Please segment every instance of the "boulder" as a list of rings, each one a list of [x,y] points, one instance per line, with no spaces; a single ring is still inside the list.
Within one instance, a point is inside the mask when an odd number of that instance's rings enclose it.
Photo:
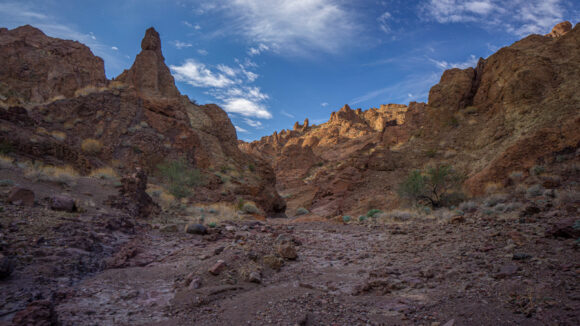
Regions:
[[[222,271],[226,269],[227,265],[224,260],[219,260],[207,271],[211,274],[215,276],[219,275]]]
[[[291,260],[295,260],[298,257],[295,246],[292,243],[288,242],[283,242],[277,246],[277,251],[280,256],[285,259]]]
[[[31,207],[34,206],[35,196],[34,192],[32,190],[16,186],[12,188],[8,197],[8,202],[14,204],[14,205],[25,206]]]
[[[196,223],[189,223],[191,224],[187,224],[185,228],[185,232],[191,234],[196,234],[203,235],[207,234],[207,230],[206,227],[200,224]]]
[[[76,203],[74,199],[70,197],[62,195],[56,195],[50,198],[50,207],[52,210],[68,212],[72,213],[73,212],[77,211],[77,208]]]
[[[10,276],[12,273],[14,269],[14,265],[11,259],[10,258],[5,256],[1,253],[0,254],[0,280],[4,279]]]

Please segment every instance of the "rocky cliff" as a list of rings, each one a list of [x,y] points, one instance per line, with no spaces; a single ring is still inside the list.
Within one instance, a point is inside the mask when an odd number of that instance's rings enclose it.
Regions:
[[[234,201],[242,198],[254,201],[269,215],[283,213],[286,205],[274,189],[275,177],[269,165],[238,150],[235,129],[225,112],[216,105],[197,105],[179,93],[163,57],[159,35],[153,28],[148,29],[141,45],[142,49],[131,68],[112,81],[106,80],[102,60],[92,54],[87,47],[76,42],[60,40],[48,37],[30,25],[12,30],[0,29],[0,58],[11,64],[0,67],[2,101],[0,111],[0,136],[4,145],[14,149],[17,154],[32,160],[40,160],[53,165],[70,164],[84,174],[102,166],[114,166],[121,172],[130,172],[139,166],[151,174],[155,174],[157,165],[163,161],[183,159],[190,167],[200,169],[204,180],[192,201]]]
[[[576,151],[580,143],[580,46],[580,25],[572,28],[570,23],[561,23],[547,36],[531,35],[480,61],[475,68],[446,70],[439,83],[431,88],[428,103],[411,103],[407,105],[387,105],[367,110],[353,110],[347,105],[332,114],[328,122],[317,126],[295,125],[294,130],[284,130],[251,143],[240,143],[240,149],[270,161],[277,175],[278,189],[288,198],[290,215],[299,207],[304,207],[316,214],[329,217],[344,214],[364,214],[368,209],[377,208],[388,209],[400,205],[395,189],[411,169],[419,169],[438,163],[448,163],[466,175],[465,190],[470,195],[481,195],[490,184],[502,186],[510,182],[508,176],[512,171],[527,174],[531,166],[552,162],[559,151]]]

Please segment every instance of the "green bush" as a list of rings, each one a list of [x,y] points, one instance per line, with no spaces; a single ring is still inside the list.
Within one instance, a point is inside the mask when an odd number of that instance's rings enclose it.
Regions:
[[[368,218],[364,215],[362,215],[358,217],[359,222],[363,222]]]
[[[370,218],[375,218],[377,214],[381,213],[383,212],[379,209],[372,209],[368,211],[366,216]]]
[[[403,182],[399,184],[398,193],[400,197],[410,200],[418,204],[428,204],[435,208],[441,207],[447,205],[453,205],[460,202],[464,197],[458,189],[463,179],[461,175],[454,170],[450,165],[444,164],[440,164],[435,166],[429,167],[423,171],[416,170],[412,171]]]
[[[347,223],[351,221],[351,217],[349,216],[343,216],[342,219],[344,223]]]
[[[309,212],[308,210],[302,207],[301,207],[296,210],[296,214],[294,215],[298,216],[308,214]]]
[[[541,174],[545,172],[545,167],[540,165],[536,165],[531,168],[530,169],[530,174],[532,175],[536,175],[536,176]]]
[[[202,184],[202,177],[201,172],[197,169],[191,168],[183,158],[177,160],[167,161],[158,165],[158,170],[160,175],[167,184],[169,192],[178,199],[188,197],[192,195],[192,187]]]
[[[254,204],[250,203],[244,203],[241,210],[245,213],[250,214],[258,214],[260,213],[259,210]]]

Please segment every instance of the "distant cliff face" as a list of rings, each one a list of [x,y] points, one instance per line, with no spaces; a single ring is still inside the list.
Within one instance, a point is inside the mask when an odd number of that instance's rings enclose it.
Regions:
[[[332,113],[328,122],[317,126],[295,124],[293,130],[284,130],[251,143],[239,143],[243,151],[270,161],[277,175],[277,187],[287,197],[290,216],[299,207],[304,207],[321,216],[352,215],[361,214],[372,208],[388,209],[399,205],[396,188],[409,171],[442,162],[450,164],[468,176],[464,185],[467,192],[475,195],[482,194],[489,184],[502,184],[509,181],[508,175],[516,170],[525,173],[533,166],[551,160],[558,151],[579,148],[580,139],[580,26],[572,27],[566,22],[557,25],[548,36],[531,35],[479,62],[475,68],[451,69],[444,72],[439,83],[431,88],[428,103],[411,103],[407,105],[388,105],[364,111],[346,106]]]
[[[0,28],[0,84],[0,102],[9,105],[21,105],[33,103],[42,103],[59,96],[72,97],[77,90],[90,86],[99,87],[105,86],[107,82],[104,70],[103,60],[93,55],[89,48],[77,42],[64,40],[48,37],[39,30],[31,26],[27,25],[11,30]]]
[[[235,129],[225,112],[216,105],[196,105],[179,93],[163,57],[159,35],[153,28],[148,29],[142,42],[142,49],[131,68],[112,81],[106,80],[102,60],[94,56],[87,47],[76,42],[64,41],[48,37],[33,27],[27,26],[10,30],[0,29],[0,58],[10,59],[11,67],[0,66],[1,91],[7,90],[0,111],[0,136],[21,155],[53,164],[71,164],[84,173],[115,162],[123,170],[130,171],[138,166],[152,173],[163,160],[184,158],[192,168],[199,168],[205,173],[206,187],[198,190],[197,201],[234,201],[240,198],[254,201],[270,215],[284,212],[285,203],[275,190],[275,175],[268,164],[243,153],[238,149]],[[83,142],[89,139],[94,140],[101,146],[98,151],[83,150]],[[230,170],[232,174],[225,183],[214,171]],[[28,111],[18,107],[13,105],[27,106]]]

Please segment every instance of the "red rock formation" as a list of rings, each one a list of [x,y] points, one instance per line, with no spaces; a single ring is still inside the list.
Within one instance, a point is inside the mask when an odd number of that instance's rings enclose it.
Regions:
[[[141,44],[142,51],[137,56],[133,65],[129,70],[125,70],[116,80],[123,82],[134,87],[138,90],[148,95],[154,96],[173,97],[179,96],[180,94],[175,85],[173,76],[171,74],[169,68],[165,65],[164,58],[161,51],[161,42],[159,34],[154,28],[149,28],[146,32]]]
[[[572,28],[572,24],[568,21],[565,21],[558,24],[552,29],[551,33],[545,35],[554,38],[560,37],[564,35],[569,32]]]
[[[104,70],[104,64],[102,59],[93,55],[89,48],[82,44],[77,42],[48,37],[41,31],[31,26],[27,25],[11,30],[0,28],[0,74],[0,103],[11,105],[18,105],[26,103],[42,103],[59,96],[72,97],[77,90],[87,87],[100,87],[105,86],[107,82]]]

